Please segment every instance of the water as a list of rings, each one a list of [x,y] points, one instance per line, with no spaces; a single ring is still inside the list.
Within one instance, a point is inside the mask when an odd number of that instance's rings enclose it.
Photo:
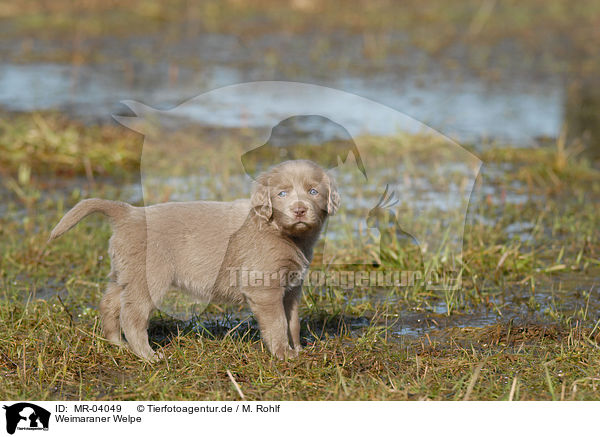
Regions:
[[[475,77],[457,82],[451,78],[429,77],[409,75],[398,78],[391,75],[382,74],[374,77],[347,76],[330,80],[313,82],[355,94],[386,105],[428,125],[460,142],[474,142],[481,138],[492,138],[524,145],[532,145],[537,137],[555,137],[559,134],[563,118],[564,94],[552,80],[524,88],[521,83],[492,85]],[[123,100],[137,100],[152,106],[168,108],[208,91],[227,85],[243,82],[247,80],[242,70],[227,66],[212,65],[199,72],[183,68],[176,83],[168,83],[168,70],[162,67],[139,71],[132,82],[124,68],[109,64],[76,66],[50,63],[21,65],[8,63],[0,66],[0,105],[10,111],[25,111],[55,109],[89,121],[109,122],[111,113],[125,112],[119,102]],[[242,92],[226,100],[212,101],[210,105],[192,108],[186,115],[199,124],[239,127],[241,111],[260,119],[271,113],[275,125],[281,103],[275,99],[258,102]],[[396,127],[377,123],[377,119],[369,120],[370,132],[377,134],[394,134]],[[350,115],[341,122],[355,124],[361,120]],[[324,101],[322,105],[332,105],[336,103]]]
[[[171,43],[162,41],[160,35],[114,38],[85,41],[82,50],[88,50],[104,61],[89,64],[47,63],[20,63],[20,40],[0,40],[0,53],[18,62],[3,62],[0,66],[0,105],[8,110],[27,111],[38,109],[56,109],[89,121],[110,121],[110,114],[125,111],[119,102],[123,100],[137,100],[158,108],[170,108],[202,93],[232,84],[262,80],[286,80],[322,85],[353,93],[386,105],[462,142],[489,138],[529,145],[539,137],[556,137],[566,117],[575,118],[581,101],[565,91],[565,78],[557,74],[549,75],[509,65],[499,79],[492,81],[460,60],[467,50],[461,45],[452,48],[458,63],[443,62],[415,49],[400,53],[390,52],[380,61],[370,61],[361,55],[364,42],[361,35],[329,35],[325,52],[318,56],[308,56],[305,49],[319,44],[318,36],[307,33],[293,36],[270,33],[244,42],[232,35],[204,34]],[[196,123],[238,127],[240,111],[259,116],[263,113],[276,114],[281,103],[275,99],[257,103],[243,94],[196,109],[188,114]],[[65,49],[61,42],[37,41],[25,56],[33,57]],[[371,129],[377,133],[388,134],[396,128],[388,125],[375,126],[378,120],[369,120]],[[589,97],[593,83],[575,94]],[[392,34],[389,40],[402,39],[402,35]]]

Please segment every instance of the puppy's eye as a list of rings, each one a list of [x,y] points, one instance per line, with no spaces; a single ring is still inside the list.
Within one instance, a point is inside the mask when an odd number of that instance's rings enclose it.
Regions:
[[[278,194],[279,197],[283,197],[282,198],[287,196],[287,192],[285,191],[280,191]]]
[[[309,194],[313,195],[317,195],[318,193],[318,191],[316,189],[312,188],[309,190]]]

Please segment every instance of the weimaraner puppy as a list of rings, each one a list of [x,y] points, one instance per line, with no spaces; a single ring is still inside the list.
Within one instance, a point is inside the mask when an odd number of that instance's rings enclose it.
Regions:
[[[327,217],[337,210],[340,200],[334,181],[321,167],[308,160],[294,160],[278,164],[257,178],[251,198],[227,202],[204,201],[163,203],[146,207],[135,207],[126,203],[101,199],[88,199],[80,202],[66,214],[52,231],[49,241],[59,237],[89,214],[99,212],[109,217],[113,232],[109,245],[111,268],[108,286],[100,304],[104,333],[108,340],[121,345],[121,328],[132,351],[144,359],[153,361],[162,357],[149,346],[147,330],[150,315],[170,288],[178,288],[203,301],[247,303],[258,321],[262,338],[269,350],[280,359],[297,356],[300,346],[298,309],[303,278],[311,261],[313,248]]]

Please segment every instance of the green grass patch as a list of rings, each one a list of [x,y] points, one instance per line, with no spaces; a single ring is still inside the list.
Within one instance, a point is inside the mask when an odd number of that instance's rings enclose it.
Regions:
[[[486,168],[470,207],[461,257],[462,287],[454,292],[429,290],[421,284],[392,288],[305,286],[301,309],[304,350],[298,359],[280,363],[263,348],[251,315],[243,308],[211,305],[186,323],[159,311],[151,321],[150,338],[169,359],[155,364],[145,364],[126,350],[109,344],[103,338],[96,308],[110,267],[106,252],[111,227],[100,217],[90,217],[51,245],[45,243],[51,228],[68,208],[84,197],[122,198],[128,189],[122,178],[139,165],[138,137],[123,135],[124,129],[106,135],[103,127],[88,127],[40,114],[24,115],[0,134],[4,145],[18,144],[2,156],[2,208],[0,216],[0,397],[7,399],[154,399],[159,400],[241,399],[231,379],[237,382],[246,400],[329,400],[419,400],[542,400],[597,399],[600,370],[599,327],[600,302],[597,286],[600,270],[599,219],[596,209],[600,178],[591,164],[561,145],[529,150],[496,147],[482,154]],[[391,159],[405,158],[406,151],[389,139],[371,138],[364,144],[378,151],[382,172]],[[219,145],[201,144],[204,158],[225,174],[231,170],[229,159],[217,160]],[[389,255],[382,260],[388,266],[403,269],[410,260]],[[413,139],[424,147],[424,160],[438,144],[418,136]],[[207,187],[217,193],[238,189],[234,182]],[[175,139],[173,148],[196,137],[191,134]],[[83,160],[92,156],[92,179]],[[430,218],[423,216],[417,226],[430,226]],[[526,196],[517,202],[511,201],[511,195]],[[22,153],[22,147],[31,147],[31,153]]]

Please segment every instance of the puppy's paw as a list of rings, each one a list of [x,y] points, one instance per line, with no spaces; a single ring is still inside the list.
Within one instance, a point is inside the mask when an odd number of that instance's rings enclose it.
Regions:
[[[299,350],[298,350],[295,348],[289,348],[287,351],[287,358],[293,359],[297,358],[299,354]]]
[[[291,359],[299,357],[298,356],[298,351],[294,349],[293,349],[288,345],[287,344],[276,348],[274,348],[273,354],[278,358],[281,360]]]
[[[161,351],[152,351],[142,355],[137,355],[144,360],[150,363],[156,363],[164,359],[165,357],[164,353]]]
[[[106,340],[111,343],[118,346],[122,346],[124,344],[123,343],[120,331],[112,331],[108,332],[105,332],[104,335]]]

